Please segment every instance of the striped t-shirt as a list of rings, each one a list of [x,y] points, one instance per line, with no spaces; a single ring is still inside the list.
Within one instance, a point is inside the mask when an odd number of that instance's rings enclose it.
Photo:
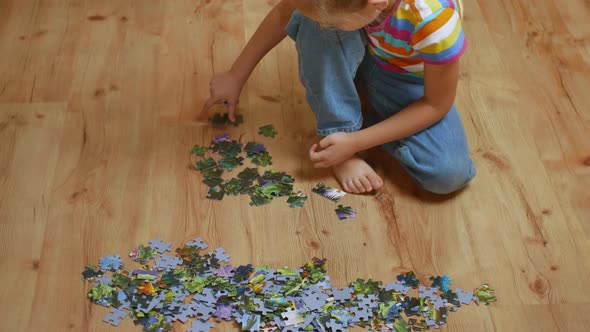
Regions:
[[[463,7],[461,0],[398,0],[398,3],[386,19],[378,26],[366,28],[369,42],[368,48],[378,65],[390,71],[418,76],[423,76],[424,70],[424,63],[439,65],[451,63],[457,60],[464,52],[467,44],[462,27]]]

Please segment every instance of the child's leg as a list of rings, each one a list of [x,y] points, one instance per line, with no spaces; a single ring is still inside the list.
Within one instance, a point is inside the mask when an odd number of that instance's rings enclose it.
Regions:
[[[325,136],[338,132],[350,132],[359,130],[362,124],[362,119],[360,101],[354,83],[354,78],[365,53],[365,45],[361,31],[348,32],[319,27],[319,24],[303,16],[299,12],[295,12],[285,31],[296,43],[299,59],[299,67],[300,79],[306,90],[307,100],[317,120],[317,131],[320,136]]]
[[[384,148],[398,160],[420,186],[433,193],[444,194],[453,192],[463,187],[472,180],[477,172],[469,154],[469,150],[462,123],[456,108],[453,106],[449,113],[440,121],[431,127],[410,137],[398,141],[385,144]],[[389,117],[423,96],[424,92],[423,80],[419,78],[407,77],[382,69],[374,64],[373,60],[367,55],[360,69],[367,87],[369,101],[382,120]]]
[[[363,122],[360,100],[355,87],[354,80],[357,70],[364,57],[365,51],[364,35],[359,31],[351,32],[340,31],[320,27],[317,23],[303,16],[296,11],[286,29],[288,35],[296,42],[299,58],[299,69],[301,81],[305,88],[307,100],[316,118],[318,135],[323,136],[338,132],[352,132],[360,129]],[[363,160],[355,156],[350,159],[332,168],[344,190],[354,193],[370,192],[374,189],[378,189],[383,185],[383,181],[371,167]]]

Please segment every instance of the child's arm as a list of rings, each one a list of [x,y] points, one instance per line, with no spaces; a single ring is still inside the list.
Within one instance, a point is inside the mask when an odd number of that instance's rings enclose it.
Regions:
[[[199,117],[200,120],[206,120],[208,116],[208,109],[217,103],[227,102],[229,117],[231,121],[235,121],[235,109],[242,88],[256,66],[265,55],[281,41],[286,37],[285,28],[289,21],[295,9],[290,0],[283,0],[270,11],[244,49],[234,63],[229,71],[215,75],[212,79],[210,85],[210,97],[206,102]]]
[[[352,133],[337,133],[328,136],[310,148],[310,158],[315,167],[330,167],[348,159],[358,152],[377,146],[413,135],[433,125],[439,121],[450,111],[455,99],[459,75],[459,61],[446,65],[433,65],[425,64],[424,87],[424,97],[411,104],[398,113],[368,128]],[[318,152],[319,148],[323,149]]]

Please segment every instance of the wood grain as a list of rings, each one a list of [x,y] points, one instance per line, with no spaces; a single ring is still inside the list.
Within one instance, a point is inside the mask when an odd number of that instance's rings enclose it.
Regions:
[[[438,197],[419,190],[392,158],[379,149],[371,150],[369,160],[388,183],[380,193],[372,196],[346,196],[345,203],[358,209],[359,218],[346,224],[335,219],[333,203],[311,195],[313,184],[321,181],[336,185],[329,171],[313,169],[306,157],[308,147],[316,140],[314,123],[298,79],[296,50],[290,39],[283,42],[262,61],[243,90],[239,106],[246,123],[228,131],[243,140],[259,139],[273,154],[275,168],[292,174],[297,180],[294,188],[311,194],[303,209],[292,210],[280,201],[261,208],[249,208],[247,197],[230,197],[221,202],[209,201],[199,175],[190,169],[189,150],[194,144],[207,144],[218,131],[193,121],[206,98],[211,74],[227,69],[276,0],[162,1],[2,0],[0,4],[0,262],[0,331],[137,331],[129,319],[118,330],[100,322],[108,310],[91,304],[84,298],[87,290],[79,275],[84,265],[108,254],[125,254],[135,245],[156,237],[169,239],[176,245],[200,235],[212,246],[225,246],[235,264],[265,264],[275,267],[301,265],[314,256],[329,258],[332,280],[339,287],[360,277],[389,281],[398,273],[413,269],[421,279],[448,272],[457,287],[471,289],[486,281],[496,287],[499,302],[491,306],[469,306],[452,315],[445,331],[585,331],[590,321],[590,141],[588,134],[590,127],[590,42],[589,8],[584,1],[465,1],[465,27],[471,44],[463,62],[458,102],[478,170],[476,181],[461,193],[447,197]],[[258,126],[273,123],[280,133],[274,140],[256,136]],[[223,324],[217,330],[236,331],[231,324]]]

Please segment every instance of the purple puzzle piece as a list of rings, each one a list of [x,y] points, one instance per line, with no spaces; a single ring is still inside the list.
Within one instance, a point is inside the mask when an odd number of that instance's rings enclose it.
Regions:
[[[220,306],[219,304],[217,311],[212,315],[218,319],[218,321],[224,320],[228,321],[231,320],[232,310],[232,306],[230,305],[225,305],[221,304]]]

